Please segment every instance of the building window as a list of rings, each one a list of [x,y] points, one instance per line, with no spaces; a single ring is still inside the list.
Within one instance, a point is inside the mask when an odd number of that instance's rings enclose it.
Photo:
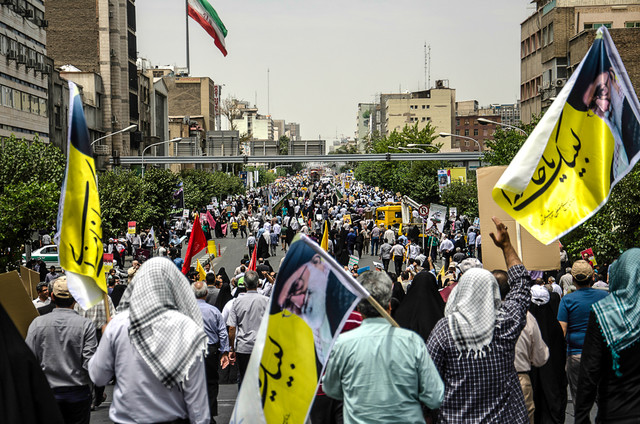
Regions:
[[[546,46],[548,44],[548,40],[547,27],[546,27],[542,29],[542,42],[543,46]]]
[[[426,117],[422,117],[422,122],[425,122],[426,121]]]
[[[597,29],[603,26],[610,30],[611,26],[611,23],[586,23],[585,22],[584,27],[585,30],[590,29]]]
[[[459,126],[460,124],[460,119],[456,119],[456,126]]]
[[[553,23],[550,23],[549,27],[548,25],[548,36],[549,44],[551,44],[554,40],[554,36]]]
[[[625,28],[640,28],[640,22],[625,22]]]
[[[466,119],[465,118],[464,125],[469,125],[469,121],[470,120]]]
[[[467,129],[464,130],[464,135],[467,136],[469,136],[469,130]]]
[[[456,135],[460,135],[460,130],[456,130],[455,133]]]
[[[488,136],[488,131],[487,129],[483,129],[483,136],[486,137]]]
[[[474,136],[478,136],[479,132],[478,129],[474,129]]]

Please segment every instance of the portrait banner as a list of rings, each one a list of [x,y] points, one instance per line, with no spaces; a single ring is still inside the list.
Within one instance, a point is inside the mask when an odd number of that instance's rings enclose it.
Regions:
[[[431,203],[429,209],[426,229],[427,231],[435,227],[439,233],[443,233],[444,229],[445,222],[447,219],[447,207],[445,206]]]
[[[497,204],[541,242],[547,245],[574,229],[595,214],[607,201],[612,188],[631,170],[640,157],[640,104],[615,46],[605,26],[599,28],[594,42],[589,51],[492,190],[492,196]]]
[[[317,244],[303,234],[298,241],[294,242],[287,253],[278,273],[268,308],[262,321],[230,422],[234,424],[247,423],[280,423],[301,424],[305,423],[331,349],[350,313],[361,299],[370,296],[367,291]]]

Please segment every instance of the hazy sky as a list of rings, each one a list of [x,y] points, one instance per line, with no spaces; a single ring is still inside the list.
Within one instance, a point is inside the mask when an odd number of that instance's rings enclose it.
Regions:
[[[255,103],[256,96],[260,114],[267,114],[267,69],[271,70],[269,110],[273,118],[300,123],[302,138],[334,140],[336,135],[353,137],[356,129],[357,103],[374,101],[375,94],[421,89],[425,88],[424,43],[431,44],[431,86],[438,79],[448,79],[450,88],[456,88],[456,100],[477,99],[481,105],[516,102],[519,92],[520,24],[533,10],[529,0],[453,0],[445,1],[423,0],[251,0],[237,1],[209,0],[227,28],[227,57],[222,56],[207,33],[190,18],[191,76],[208,76],[218,84],[224,84],[222,97],[232,96]],[[149,59],[153,65],[170,65],[185,66],[185,3],[180,0],[136,0],[138,56]]]

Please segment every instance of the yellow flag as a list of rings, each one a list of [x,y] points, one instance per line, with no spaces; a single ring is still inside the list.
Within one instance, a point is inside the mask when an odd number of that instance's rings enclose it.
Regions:
[[[69,81],[70,96],[67,168],[59,204],[57,223],[58,231],[56,238],[59,248],[60,265],[66,272],[69,290],[76,301],[83,309],[87,309],[101,301],[107,290],[103,267],[103,249],[100,204],[97,185],[97,176],[81,99],[77,86]]]
[[[196,271],[198,272],[199,276],[199,281],[205,281],[206,279],[206,272],[202,266],[198,258],[197,260]]]
[[[207,243],[207,253],[214,256],[214,258],[217,257],[216,245],[215,240],[208,240]]]
[[[640,141],[637,136],[640,132],[640,105],[615,47],[606,29],[601,27],[590,50],[492,190],[492,196],[495,202],[542,243],[548,244],[568,233],[595,214],[607,201],[612,187],[631,170],[640,157]]]
[[[323,236],[321,242],[321,247],[324,251],[328,251],[328,228],[329,226],[327,221],[325,221],[325,226]]]

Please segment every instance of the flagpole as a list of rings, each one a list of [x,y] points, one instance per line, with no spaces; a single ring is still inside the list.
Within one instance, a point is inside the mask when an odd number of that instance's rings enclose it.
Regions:
[[[190,75],[190,66],[189,35],[189,25],[188,18],[189,20],[188,7],[188,0],[185,0],[185,13],[186,21],[185,19],[186,39],[186,54],[187,72],[187,76]]]

